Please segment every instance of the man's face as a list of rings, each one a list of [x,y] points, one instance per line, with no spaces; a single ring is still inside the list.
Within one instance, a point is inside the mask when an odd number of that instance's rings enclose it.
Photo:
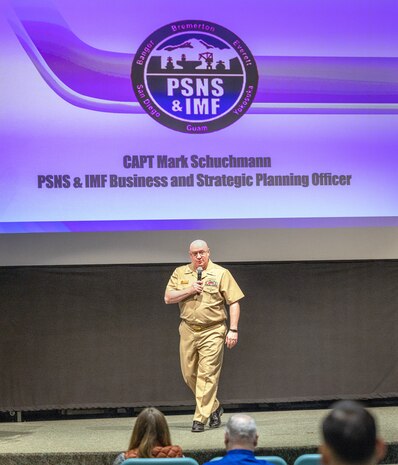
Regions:
[[[189,252],[192,264],[195,270],[199,267],[203,267],[201,268],[206,269],[209,261],[210,251],[207,246],[191,246]]]

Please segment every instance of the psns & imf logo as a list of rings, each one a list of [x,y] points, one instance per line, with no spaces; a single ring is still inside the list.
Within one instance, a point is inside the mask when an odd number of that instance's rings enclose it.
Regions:
[[[168,128],[187,133],[209,133],[227,127],[239,119],[249,108],[255,97],[258,81],[258,74],[254,57],[243,41],[233,33],[225,28],[213,23],[196,20],[174,22],[159,29],[147,38],[139,48],[134,58],[131,75],[134,92],[143,109],[154,119]]]

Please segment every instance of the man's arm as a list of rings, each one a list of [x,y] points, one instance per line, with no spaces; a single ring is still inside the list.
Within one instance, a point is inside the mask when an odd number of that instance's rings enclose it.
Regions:
[[[225,343],[229,349],[233,348],[237,344],[238,340],[238,326],[240,314],[240,307],[239,300],[229,305],[230,325],[230,329],[227,334]],[[235,332],[230,330],[237,330]]]
[[[166,304],[173,304],[178,303],[184,300],[188,297],[192,295],[201,293],[203,290],[203,281],[196,281],[190,286],[186,288],[179,290],[170,289],[166,289],[164,300]]]

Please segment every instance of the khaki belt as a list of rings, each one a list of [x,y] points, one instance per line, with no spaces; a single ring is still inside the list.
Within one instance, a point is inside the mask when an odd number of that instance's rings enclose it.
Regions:
[[[195,332],[200,332],[204,330],[208,329],[212,327],[217,326],[224,323],[224,321],[219,322],[210,324],[208,325],[197,325],[189,323],[184,320],[185,324],[187,324],[188,327]]]

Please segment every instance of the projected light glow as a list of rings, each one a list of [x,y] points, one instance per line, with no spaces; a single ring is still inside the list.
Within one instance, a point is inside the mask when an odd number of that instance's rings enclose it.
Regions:
[[[367,0],[348,5],[341,0],[326,3],[321,13],[316,0],[306,2],[249,0],[246,7],[251,17],[243,22],[227,0],[182,5],[176,0],[152,2],[151,15],[137,15],[138,2],[121,0],[115,5],[105,2],[93,10],[91,1],[12,0],[10,11],[3,6],[0,30],[2,54],[0,137],[2,142],[0,184],[0,233],[32,232],[299,227],[398,225],[398,155],[398,58],[396,52],[398,33],[392,19],[398,15],[398,5],[391,1],[374,2]],[[157,30],[171,24],[192,23],[193,18],[202,23],[220,25],[246,44],[239,58],[244,65],[246,52],[251,51],[258,71],[258,85],[253,102],[235,89],[238,102],[231,112],[242,106],[242,113],[231,124],[212,132],[202,129],[187,134],[165,127],[144,111],[138,90],[135,94],[131,78],[132,65],[140,45]],[[217,62],[229,63],[227,59],[217,59],[213,44],[181,30],[178,37],[160,45],[169,47],[176,77],[184,67],[179,57],[183,53],[204,74],[215,75]],[[188,75],[170,83],[178,90],[174,96],[161,95],[165,88],[155,87],[156,101],[169,104],[168,113],[182,119],[177,110],[194,87]],[[205,128],[206,101],[195,102],[194,128]],[[204,80],[194,84],[201,86],[201,100],[212,90],[222,95],[221,80],[207,86]],[[229,106],[220,101],[222,113]],[[165,67],[169,57],[162,51]],[[162,110],[151,100],[155,112]]]

